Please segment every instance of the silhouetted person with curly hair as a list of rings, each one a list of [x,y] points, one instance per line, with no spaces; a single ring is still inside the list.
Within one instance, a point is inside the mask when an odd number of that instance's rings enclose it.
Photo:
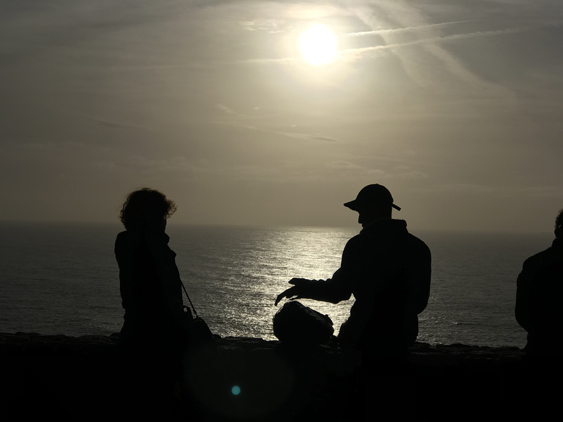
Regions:
[[[528,333],[527,344],[525,349],[528,356],[535,357],[563,356],[563,310],[562,306],[563,298],[563,210],[561,210],[555,219],[555,239],[549,248],[529,258],[524,262],[522,270],[517,279],[517,293],[515,311],[516,320]]]
[[[149,409],[150,403],[154,403],[153,410],[171,397],[173,386],[181,380],[181,358],[187,344],[188,336],[182,298],[182,284],[175,260],[176,255],[168,246],[169,238],[165,232],[166,221],[176,210],[175,204],[159,191],[146,188],[129,193],[121,211],[120,218],[127,230],[118,234],[115,244],[115,254],[119,267],[120,290],[124,311],[124,323],[119,336],[119,346],[125,365],[130,371],[127,376],[131,382],[129,392],[132,396],[132,403],[136,403],[131,411],[143,414]]]

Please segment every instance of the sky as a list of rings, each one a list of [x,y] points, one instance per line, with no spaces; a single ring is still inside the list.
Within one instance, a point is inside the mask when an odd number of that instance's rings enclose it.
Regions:
[[[554,218],[563,204],[563,3],[550,0],[384,0],[317,1],[29,0],[0,0],[0,220],[117,222],[119,211],[128,192],[144,187],[159,189],[179,206],[170,223],[184,224],[356,226],[357,214],[341,205],[355,198],[361,188],[372,183],[385,184],[402,210],[392,216],[407,220],[410,230],[448,230],[552,232]],[[335,33],[338,47],[334,61],[321,66],[308,63],[299,50],[299,35],[315,24],[322,24]]]

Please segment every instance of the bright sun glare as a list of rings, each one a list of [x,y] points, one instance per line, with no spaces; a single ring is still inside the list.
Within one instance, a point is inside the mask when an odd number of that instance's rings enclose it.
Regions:
[[[299,46],[300,50],[303,55],[305,60],[309,63],[316,66],[322,66],[331,63],[336,58],[337,42],[336,36],[332,30],[326,26],[321,24],[315,24],[307,29],[299,38]]]

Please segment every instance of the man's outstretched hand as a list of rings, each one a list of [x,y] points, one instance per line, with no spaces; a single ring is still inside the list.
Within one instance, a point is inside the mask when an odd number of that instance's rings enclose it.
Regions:
[[[279,295],[277,297],[275,301],[276,306],[282,299],[287,298],[291,300],[299,299],[303,293],[303,284],[308,282],[311,280],[300,278],[294,278],[289,281],[289,283],[294,285],[294,286],[286,290]]]

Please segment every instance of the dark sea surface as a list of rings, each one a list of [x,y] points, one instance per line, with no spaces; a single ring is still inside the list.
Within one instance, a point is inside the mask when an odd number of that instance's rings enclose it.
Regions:
[[[171,220],[167,229],[181,275],[199,314],[207,321],[213,331],[222,336],[242,336],[274,339],[271,320],[278,308],[274,306],[275,297],[288,286],[287,281],[293,277],[328,279],[339,266],[342,252],[347,240],[359,232],[359,228],[295,227],[266,228],[189,226],[175,225]],[[0,332],[31,332],[68,335],[108,334],[120,331],[123,313],[119,293],[118,271],[113,252],[115,237],[122,228],[119,224],[83,223],[22,223],[0,222]],[[412,233],[425,241],[432,251],[433,269],[431,296],[427,309],[420,315],[420,341],[431,343],[524,347],[525,333],[514,320],[516,279],[526,258],[550,246],[553,234],[514,234],[429,232],[408,228]],[[352,299],[335,305],[321,302],[301,300],[307,305],[332,317],[336,334],[353,303]]]

